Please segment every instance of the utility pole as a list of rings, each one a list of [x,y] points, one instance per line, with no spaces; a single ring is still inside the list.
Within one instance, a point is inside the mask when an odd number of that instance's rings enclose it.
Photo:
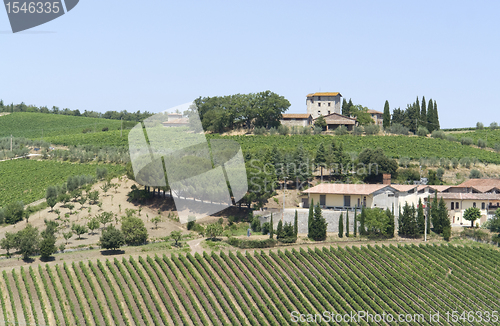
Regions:
[[[285,205],[285,200],[286,184],[286,176],[284,179],[284,184],[283,201],[283,211],[281,220],[283,224],[284,221]]]

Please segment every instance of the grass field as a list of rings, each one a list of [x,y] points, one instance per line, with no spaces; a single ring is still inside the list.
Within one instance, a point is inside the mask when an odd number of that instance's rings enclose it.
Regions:
[[[16,201],[22,201],[26,204],[30,203],[45,197],[46,188],[51,185],[56,185],[65,182],[69,176],[87,174],[95,176],[97,167],[99,166],[108,168],[108,173],[119,172],[123,171],[123,167],[114,165],[81,164],[53,161],[44,161],[21,159],[0,162],[0,207]]]
[[[469,324],[467,312],[472,311],[490,312],[490,322],[486,322],[484,312],[481,322],[471,323],[478,325],[494,324],[492,312],[497,311],[500,298],[500,282],[497,277],[500,258],[499,252],[484,248],[422,245],[412,246],[330,248],[271,252],[218,254],[157,256],[122,259],[112,258],[102,261],[49,265],[4,271],[0,283],[1,314],[7,322],[19,324],[78,325],[292,325],[294,316],[328,312],[342,315],[362,311],[375,315],[384,313],[398,319],[401,314],[422,318],[418,324],[429,324],[429,313],[441,315],[439,325]],[[451,311],[466,312],[464,320],[452,321]],[[354,325],[389,324],[395,325],[400,323],[369,322],[359,318]]]

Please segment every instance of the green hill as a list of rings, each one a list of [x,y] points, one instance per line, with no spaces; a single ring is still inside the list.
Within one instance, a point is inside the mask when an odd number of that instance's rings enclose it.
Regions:
[[[120,130],[121,126],[121,121],[108,119],[81,117],[83,116],[76,116],[36,113],[17,112],[2,116],[0,116],[0,137],[4,137],[12,135],[15,137],[22,137],[34,139],[38,139],[47,137],[62,136],[78,134],[83,134],[84,131],[89,132],[102,132],[103,127],[109,130]],[[137,122],[123,121],[123,128],[132,128]]]
[[[494,148],[500,144],[500,129],[492,130],[488,128],[484,128],[484,129],[468,131],[464,132],[447,132],[447,134],[451,134],[459,140],[464,137],[467,137],[473,139],[475,145],[477,145],[479,138],[487,142],[487,147]]]

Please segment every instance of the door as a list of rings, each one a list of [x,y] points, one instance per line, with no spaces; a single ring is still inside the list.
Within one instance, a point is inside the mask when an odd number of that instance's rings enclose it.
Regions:
[[[350,207],[351,205],[351,196],[344,196],[344,207]]]
[[[320,206],[324,207],[326,204],[326,195],[320,195]]]

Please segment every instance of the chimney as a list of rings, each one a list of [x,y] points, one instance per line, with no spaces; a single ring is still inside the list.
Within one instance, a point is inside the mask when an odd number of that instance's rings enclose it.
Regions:
[[[385,184],[390,185],[391,183],[391,174],[383,174],[383,184]]]

